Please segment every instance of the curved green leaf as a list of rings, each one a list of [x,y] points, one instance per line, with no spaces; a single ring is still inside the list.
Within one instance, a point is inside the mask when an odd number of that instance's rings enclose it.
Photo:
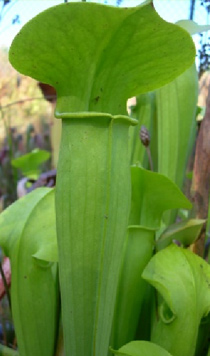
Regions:
[[[188,220],[185,220],[175,224],[169,226],[161,235],[159,239],[156,244],[157,251],[158,250],[160,250],[166,247],[170,244],[175,240],[179,242],[185,246],[188,246],[195,242],[198,237],[203,225],[205,222],[205,220],[199,219],[192,219]]]
[[[132,191],[131,207],[130,220],[129,225],[141,225],[147,227],[154,228],[158,228],[160,225],[163,212],[167,210],[172,209],[182,208],[189,209],[191,208],[191,204],[187,198],[183,194],[175,184],[165,176],[157,173],[152,172],[136,166],[132,166],[131,169]]]
[[[58,297],[58,287],[57,264],[46,263],[45,261],[56,260],[56,250],[57,248],[56,239],[54,197],[54,190],[47,188],[39,188],[13,204],[0,215],[0,244],[6,254],[10,257],[12,272],[11,294],[12,304],[12,311],[19,349],[21,356],[52,356],[54,351],[57,327]]]
[[[173,356],[161,347],[153,343],[146,341],[133,341],[125,345],[118,350],[117,351],[113,350],[111,351],[117,356]]]
[[[38,15],[24,26],[14,40],[10,49],[9,57],[12,64],[17,70],[24,74],[55,87],[58,97],[56,115],[59,116],[67,112],[87,111],[108,112],[114,114],[126,114],[126,99],[137,94],[152,90],[163,85],[172,80],[194,63],[195,51],[194,44],[187,32],[178,26],[169,23],[160,18],[153,7],[151,0],[148,0],[143,4],[134,8],[120,8],[90,3],[68,3],[53,7]]]
[[[156,173],[146,170],[142,168],[133,166],[131,170],[132,188],[130,224],[142,224],[142,226],[129,226],[128,233],[128,237],[126,242],[120,278],[119,280],[117,298],[115,308],[115,314],[113,324],[111,341],[113,346],[117,348],[121,346],[125,343],[135,338],[139,315],[141,310],[142,299],[145,291],[145,284],[141,277],[144,268],[149,261],[152,255],[154,246],[155,230],[160,227],[162,215],[165,210],[181,207],[190,208],[191,204],[185,197],[175,184],[166,177]]]
[[[26,224],[32,216],[35,207],[40,207],[40,202],[49,200],[50,205],[46,207],[42,214],[40,210],[41,220],[37,220],[36,233],[39,227],[40,236],[44,236],[45,237],[36,240],[36,247],[33,254],[35,258],[46,260],[44,261],[58,262],[57,247],[57,243],[55,221],[54,189],[48,188],[39,188],[22,198],[18,200],[0,214],[0,245],[4,250],[6,255],[12,258],[12,255],[21,238]],[[45,223],[43,231],[39,226],[39,224]],[[19,215],[22,219],[17,219]]]
[[[31,152],[21,156],[12,160],[12,166],[21,170],[24,176],[30,177],[33,176],[37,177],[40,173],[40,165],[49,159],[50,155],[51,154],[47,151],[38,149],[36,149]]]
[[[118,288],[115,306],[115,312],[113,320],[111,340],[110,343],[116,349],[135,338],[143,298],[145,293],[146,283],[141,277],[142,272],[152,256],[154,247],[155,230],[146,228],[142,226],[129,226],[128,231],[127,241],[126,243],[121,271],[119,279]],[[144,323],[144,319],[140,322]]]
[[[196,129],[196,122],[195,118],[198,92],[198,75],[194,64],[193,66],[186,71],[172,82],[161,88],[156,91],[156,96],[158,128],[158,172],[165,175],[178,185],[180,189],[182,188],[187,160],[191,151],[194,141]]]
[[[158,290],[164,300],[159,309],[159,316],[154,325],[151,338],[151,341],[155,342],[169,351],[174,356],[179,356],[181,355],[190,356],[194,355],[199,326],[201,319],[207,315],[210,311],[210,266],[202,259],[188,250],[180,248],[175,245],[171,245],[156,254],[150,261],[146,267],[142,275],[148,282]]]

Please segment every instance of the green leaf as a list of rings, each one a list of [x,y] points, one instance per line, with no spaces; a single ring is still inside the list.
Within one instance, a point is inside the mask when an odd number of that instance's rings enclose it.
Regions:
[[[206,107],[202,106],[197,106],[196,118],[197,122],[201,122],[203,119],[205,115],[206,111]]]
[[[54,197],[54,190],[47,188],[39,188],[17,201],[0,214],[0,245],[11,259],[12,276],[11,289],[12,311],[17,338],[18,346],[21,356],[52,356],[54,351],[57,326],[57,316],[59,300],[58,291],[58,287],[57,264],[47,262],[57,260],[56,254],[57,252],[55,218]]]
[[[210,311],[210,266],[202,259],[188,250],[180,248],[175,245],[170,246],[159,252],[152,258],[146,267],[142,275],[151,285],[155,287],[164,299],[159,308],[159,317],[154,323],[151,337],[151,341],[156,343],[163,347],[175,356],[183,355],[188,356],[194,355],[200,322],[202,318],[206,316]]]
[[[195,65],[194,65],[172,82],[161,88],[156,91],[158,123],[158,172],[165,175],[178,185],[180,189],[182,188],[187,161],[193,145],[196,131],[196,120],[195,120],[198,89],[198,79]]]
[[[190,180],[194,179],[193,178],[193,171],[190,171],[186,173],[186,178]]]
[[[118,350],[117,351],[113,350],[111,351],[117,356],[173,356],[161,347],[153,343],[146,341],[133,341],[125,345]]]
[[[141,305],[141,312],[139,316],[139,321],[136,333],[135,339],[138,340],[150,340],[151,331],[153,315],[155,306],[156,304],[156,292],[154,288],[149,284],[147,282],[146,286],[143,299]]]
[[[49,159],[50,155],[51,154],[47,151],[38,149],[36,149],[31,152],[21,156],[12,160],[12,166],[21,170],[24,176],[29,177],[33,177],[33,176],[37,177],[40,173],[40,165]]]
[[[141,311],[141,306],[145,291],[145,284],[141,277],[144,268],[152,256],[154,246],[155,230],[160,227],[162,215],[165,210],[181,207],[190,208],[191,204],[185,197],[175,184],[166,177],[154,172],[148,171],[142,168],[133,166],[131,169],[132,189],[130,223],[136,226],[129,226],[127,240],[125,245],[125,249],[119,282],[113,324],[111,342],[116,349],[125,343],[134,339],[138,323],[138,319]]]
[[[171,209],[183,208],[187,209],[191,209],[191,204],[188,200],[179,189],[173,182],[163,175],[149,171],[139,167],[131,166],[132,192],[132,197],[131,206],[130,221],[129,225],[141,225],[146,227],[155,228],[159,228],[160,226],[162,215],[164,211]]]
[[[197,336],[196,351],[194,355],[195,356],[207,356],[207,351],[209,344],[210,326],[210,312],[207,317],[204,317],[201,321],[199,328],[198,337]]]
[[[192,219],[188,220],[185,220],[174,224],[169,226],[162,234],[156,244],[157,251],[158,250],[160,250],[166,247],[173,242],[173,240],[180,242],[183,246],[188,246],[194,242],[195,242],[199,235],[204,223],[205,223],[205,220],[197,219]]]
[[[63,317],[65,353],[79,356],[107,354],[108,349],[118,281],[127,229],[130,206],[130,172],[128,150],[128,127],[135,120],[122,116],[112,116],[107,114],[88,113],[69,119],[62,122],[63,129],[56,185],[56,222],[58,237],[60,284],[61,288]]]
[[[154,93],[146,93],[136,97],[136,106],[132,107],[131,116],[138,120],[138,125],[130,127],[129,138],[130,149],[131,159],[131,165],[139,163],[146,169],[148,165],[148,158],[145,147],[141,142],[139,133],[140,135],[141,125],[145,126],[150,131],[152,118],[154,114]]]
[[[126,114],[126,100],[134,95],[150,91],[171,81],[188,68],[194,62],[195,54],[195,47],[189,35],[182,29],[161,19],[152,6],[152,2],[149,0],[141,5],[134,8],[120,8],[92,3],[68,3],[53,7],[38,15],[24,26],[14,40],[10,49],[9,57],[12,64],[19,72],[51,85],[56,89],[58,98],[56,112],[58,117],[65,113],[82,111],[107,112],[114,114]]]
[[[155,230],[146,228],[142,226],[129,226],[127,239],[126,243],[121,271],[119,279],[118,288],[115,306],[115,312],[113,320],[112,332],[110,344],[116,349],[135,338],[143,298],[145,293],[146,283],[141,277],[141,275],[145,267],[151,258],[153,253],[154,245]]]

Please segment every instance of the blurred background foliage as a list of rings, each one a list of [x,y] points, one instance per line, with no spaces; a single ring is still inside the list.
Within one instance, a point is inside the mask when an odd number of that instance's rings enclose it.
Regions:
[[[52,123],[53,113],[52,105],[45,99],[37,82],[28,77],[23,76],[19,74],[12,68],[7,59],[7,50],[0,48],[0,209],[4,208],[16,199],[16,189],[17,181],[21,175],[16,168],[12,167],[11,160],[29,152],[36,148],[44,149],[49,151],[51,150],[50,135],[50,128]],[[51,165],[47,165],[45,168],[49,169]]]

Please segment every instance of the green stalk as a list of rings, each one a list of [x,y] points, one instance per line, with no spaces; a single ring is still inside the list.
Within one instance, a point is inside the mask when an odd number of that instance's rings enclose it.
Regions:
[[[62,114],[62,135],[56,187],[56,207],[60,278],[65,350],[67,356],[99,356],[107,354],[116,294],[116,290],[128,221],[130,206],[130,174],[128,152],[128,127],[136,121],[124,116],[112,116],[108,114],[91,113],[79,114]]]
[[[130,341],[134,340],[136,335],[139,318],[140,313],[147,283],[140,277],[145,267],[153,255],[154,243],[155,229],[151,229],[141,226],[129,226],[127,240],[125,247],[124,257],[119,280],[113,323],[111,341],[111,346],[115,349],[119,348]],[[141,323],[146,323],[146,320],[141,320]]]

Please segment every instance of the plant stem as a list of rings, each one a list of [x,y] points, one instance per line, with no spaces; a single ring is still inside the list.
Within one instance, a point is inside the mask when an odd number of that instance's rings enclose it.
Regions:
[[[66,355],[82,356],[89,355],[105,355],[109,346],[109,340],[114,309],[117,284],[127,226],[130,207],[130,174],[128,154],[128,127],[137,122],[129,118],[118,116],[113,117],[109,114],[91,113],[79,114],[66,114],[62,119],[62,133],[56,185],[56,207],[60,279],[64,334],[64,343]]]
[[[5,346],[0,344],[0,356],[19,356],[19,353],[17,351]]]
[[[148,157],[150,169],[152,171],[154,171],[153,163],[151,153],[151,151],[148,145],[146,148],[146,150]]]
[[[195,7],[195,1],[197,0],[191,0],[190,9],[190,15],[189,16],[190,20],[193,20]]]
[[[5,134],[7,138],[9,149],[9,155],[10,161],[12,160],[13,156],[13,149],[12,140],[9,123],[5,120],[3,108],[5,107],[0,106],[1,119],[2,119],[4,125],[5,133]],[[12,191],[16,191],[17,179],[17,169],[12,166],[11,165],[12,174],[12,178],[13,176],[11,183],[12,183],[11,186]]]
[[[3,111],[5,109],[6,109],[11,106],[24,103],[29,101],[38,100],[42,100],[44,99],[43,95],[42,97],[37,97],[27,98],[15,101],[10,103],[6,105],[0,106],[0,110]],[[53,95],[49,95],[45,97],[51,99],[55,98],[55,96]]]

